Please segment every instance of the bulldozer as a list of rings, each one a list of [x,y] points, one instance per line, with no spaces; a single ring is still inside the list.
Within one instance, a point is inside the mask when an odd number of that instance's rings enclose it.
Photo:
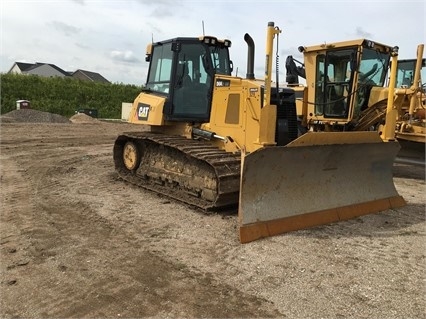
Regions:
[[[220,210],[238,206],[238,229],[240,242],[245,243],[262,238],[352,218],[406,205],[405,201],[397,192],[393,183],[392,166],[400,147],[395,138],[396,112],[393,103],[394,85],[389,87],[386,123],[382,131],[356,131],[352,121],[360,112],[365,98],[359,84],[369,80],[386,80],[383,71],[388,68],[391,59],[397,62],[398,49],[366,40],[351,43],[351,47],[342,49],[333,44],[303,49],[308,54],[305,67],[307,86],[280,86],[276,69],[276,81],[272,82],[272,72],[274,41],[282,31],[274,22],[268,22],[266,35],[265,70],[263,80],[254,76],[255,43],[249,34],[244,35],[247,46],[247,73],[245,78],[232,75],[233,67],[229,52],[232,41],[205,35],[193,38],[179,37],[147,45],[146,57],[149,67],[146,85],[134,101],[128,122],[146,125],[150,131],[125,132],[119,135],[114,143],[113,154],[116,171],[123,180],[164,195],[203,210]],[[369,65],[371,69],[363,75],[362,71]],[[393,68],[393,82],[396,78],[396,67]]]

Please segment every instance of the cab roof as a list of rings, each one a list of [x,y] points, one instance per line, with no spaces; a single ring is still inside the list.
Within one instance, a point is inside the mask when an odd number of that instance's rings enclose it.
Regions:
[[[299,47],[299,51],[303,52],[324,51],[322,50],[335,49],[349,47],[360,46],[372,48],[377,48],[381,51],[387,52],[391,50],[392,46],[387,45],[370,40],[363,38],[353,40],[337,42],[323,43],[323,44],[304,47],[305,46]]]

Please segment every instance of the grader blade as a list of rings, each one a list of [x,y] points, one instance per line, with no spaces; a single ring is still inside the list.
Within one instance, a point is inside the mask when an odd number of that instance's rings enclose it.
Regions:
[[[400,147],[397,142],[383,142],[376,132],[360,132],[326,133],[306,133],[287,146],[262,148],[243,157],[242,166],[239,211],[240,241],[244,243],[265,237],[348,219],[405,205],[405,201],[397,192],[393,183],[392,169],[394,160]]]

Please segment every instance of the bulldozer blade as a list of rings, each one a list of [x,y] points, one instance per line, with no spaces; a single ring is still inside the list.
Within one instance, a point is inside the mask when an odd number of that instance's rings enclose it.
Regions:
[[[360,132],[326,133],[322,132],[303,135],[293,143],[286,146],[265,147],[242,157],[240,200],[238,213],[240,241],[244,243],[261,238],[353,218],[364,215],[402,206],[406,204],[403,198],[397,193],[393,181],[392,169],[394,160],[400,147],[397,141],[383,142],[376,132]]]

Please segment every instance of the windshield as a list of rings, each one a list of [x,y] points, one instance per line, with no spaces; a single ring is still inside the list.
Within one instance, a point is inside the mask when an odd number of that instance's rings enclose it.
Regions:
[[[409,87],[413,85],[415,70],[415,68],[417,60],[412,59],[414,60],[406,60],[398,61],[397,76],[396,87]],[[421,72],[420,77],[420,85],[426,81],[426,60],[423,60]]]
[[[229,52],[227,47],[211,46],[209,46],[210,53],[213,66],[214,70],[214,73],[219,74],[227,75],[231,75],[232,70],[231,69],[231,65],[229,57]]]
[[[362,58],[360,64],[359,68],[359,72],[360,82],[367,83],[372,86],[384,86],[385,81],[388,68],[388,64],[390,59],[390,54],[377,51],[373,49],[367,48],[363,48]]]
[[[200,41],[195,43],[181,43],[180,47],[183,57],[179,59],[179,64],[185,64],[187,68],[186,71],[192,79],[198,80],[200,82],[207,83],[207,71],[216,74],[231,75],[232,69],[228,48],[224,46],[214,46],[202,44]],[[156,92],[168,94],[171,90],[172,72],[174,53],[171,42],[166,44],[155,46],[153,50],[146,88]],[[203,56],[205,56],[206,51],[210,53],[211,65],[208,59],[203,60]]]

